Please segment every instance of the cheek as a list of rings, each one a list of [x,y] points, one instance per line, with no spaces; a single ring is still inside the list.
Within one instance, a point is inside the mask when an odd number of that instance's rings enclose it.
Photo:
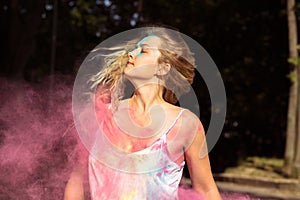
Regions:
[[[155,64],[156,62],[154,61],[156,60],[150,57],[140,56],[141,57],[137,56],[135,60],[135,64],[137,64],[134,66],[138,67],[136,66],[141,66],[151,64]]]
[[[137,71],[138,72],[142,74],[142,73],[146,75],[146,74],[149,75],[154,75],[155,73],[155,64],[143,64],[145,65],[141,65],[138,67],[133,69],[136,69]]]

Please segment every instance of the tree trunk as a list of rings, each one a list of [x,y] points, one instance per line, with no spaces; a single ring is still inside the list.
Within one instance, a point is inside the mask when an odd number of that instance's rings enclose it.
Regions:
[[[289,96],[288,114],[287,119],[286,145],[285,150],[285,161],[284,172],[291,177],[292,173],[293,163],[295,155],[295,150],[296,146],[295,146],[297,126],[297,112],[298,108],[297,104],[298,100],[297,101],[298,94],[297,96],[298,88],[298,82],[297,78],[291,78],[291,82]],[[298,58],[297,43],[298,43],[297,38],[297,22],[294,10],[295,4],[295,0],[287,0],[287,17],[288,25],[289,47],[289,54],[290,60],[294,61],[293,69],[291,73],[292,75],[291,77],[295,76],[297,73]]]
[[[139,15],[139,18],[141,14],[143,9],[143,0],[139,0],[138,3],[138,7],[137,11]]]
[[[23,78],[25,66],[26,66],[30,57],[35,52],[36,46],[36,36],[39,30],[39,26],[41,21],[41,14],[43,10],[43,1],[39,1],[35,2],[31,2],[26,4],[27,13],[23,15],[22,23],[18,17],[18,13],[14,11],[12,17],[15,21],[11,28],[10,33],[12,35],[10,39],[11,40],[17,39],[16,42],[12,41],[10,42],[9,49],[11,55],[9,63],[9,74],[14,77]],[[14,4],[19,2],[17,0],[13,0]]]
[[[295,147],[295,154],[293,168],[293,176],[299,179],[300,179],[300,85],[299,87],[300,79],[300,65],[298,62],[298,66],[294,69],[297,71],[298,91],[298,107],[296,120],[296,131],[295,136],[296,134]]]
[[[52,35],[51,52],[51,66],[50,73],[52,77],[54,74],[55,65],[56,61],[56,49],[57,33],[57,25],[58,9],[58,4],[57,0],[54,0],[53,14],[52,29]]]
[[[57,33],[57,27],[58,9],[58,0],[54,0],[53,14],[52,23],[52,34],[51,49],[51,53],[50,70],[50,74],[49,93],[52,94],[53,94],[54,79],[55,77],[54,73],[56,60],[56,51]],[[54,109],[52,109],[53,105],[53,97],[49,97],[48,99],[49,101],[48,112],[50,112]]]
[[[4,72],[6,75],[10,74],[12,70],[11,68],[12,62],[15,58],[16,48],[17,50],[17,45],[19,41],[18,33],[20,32],[20,21],[18,17],[18,7],[17,9],[18,4],[17,0],[11,0],[9,6],[10,6],[9,15],[9,19],[7,19],[11,22],[8,25],[8,31],[7,54],[7,58],[6,56],[7,61],[5,62],[6,64],[4,71]]]

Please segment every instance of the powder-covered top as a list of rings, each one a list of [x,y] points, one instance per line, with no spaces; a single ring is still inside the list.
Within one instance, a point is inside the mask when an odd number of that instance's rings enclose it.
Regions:
[[[115,153],[111,153],[111,163],[118,162],[120,166],[120,169],[116,169],[101,162],[99,162],[99,157],[91,155],[89,157],[89,177],[91,196],[93,200],[151,200],[178,199],[178,188],[180,180],[182,176],[183,168],[185,163],[183,161],[180,165],[173,161],[170,157],[167,145],[167,135],[174,127],[184,110],[182,109],[174,121],[164,134],[148,147],[139,151],[131,153],[127,156],[123,156],[117,159]],[[103,154],[101,158],[106,157],[105,159],[107,162],[111,152],[106,152],[103,146],[100,151],[93,151],[97,154]],[[121,170],[123,164],[127,170]],[[150,168],[147,166],[153,166]]]

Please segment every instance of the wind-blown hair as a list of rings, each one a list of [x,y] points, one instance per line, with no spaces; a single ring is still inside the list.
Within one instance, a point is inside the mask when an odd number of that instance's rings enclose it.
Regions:
[[[180,96],[181,95],[188,92],[193,81],[194,75],[195,62],[194,55],[189,48],[178,32],[158,27],[150,27],[142,30],[144,30],[140,37],[125,44],[115,47],[109,48],[107,49],[115,52],[107,55],[105,59],[105,67],[98,73],[90,78],[91,85],[91,89],[97,89],[97,97],[104,98],[106,102],[110,102],[115,109],[117,108],[119,100],[123,99],[125,84],[123,75],[128,59],[128,52],[134,49],[136,45],[141,39],[150,35],[156,36],[162,40],[161,45],[159,48],[161,55],[158,60],[158,64],[168,63],[171,68],[170,72],[162,77],[161,77],[164,81],[164,91],[163,96],[166,101],[170,103],[175,104]]]

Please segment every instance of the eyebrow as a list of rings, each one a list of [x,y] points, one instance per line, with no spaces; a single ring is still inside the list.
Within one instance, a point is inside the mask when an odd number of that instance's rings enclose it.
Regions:
[[[142,44],[140,45],[135,46],[137,47],[150,47],[150,45],[146,44]]]
[[[152,49],[157,49],[157,47],[153,47],[148,44],[142,44],[137,47],[139,47],[144,48],[142,47],[147,48],[151,50]]]

